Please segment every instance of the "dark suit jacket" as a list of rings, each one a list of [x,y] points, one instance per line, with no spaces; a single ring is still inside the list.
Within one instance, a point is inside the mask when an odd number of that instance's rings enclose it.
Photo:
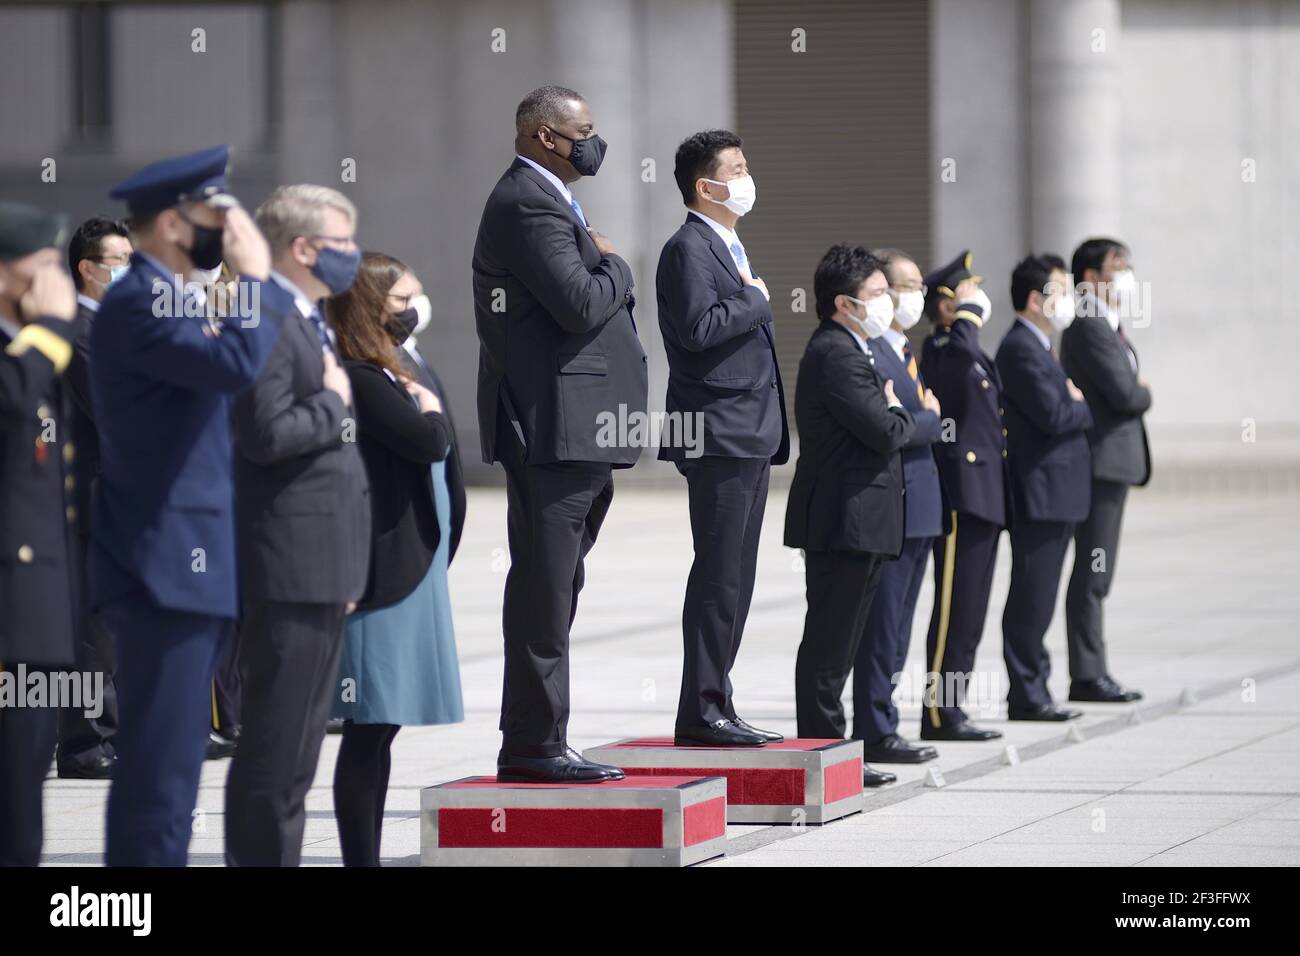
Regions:
[[[358,607],[371,608],[394,604],[412,593],[427,573],[440,539],[432,482],[431,465],[446,458],[451,445],[449,423],[443,413],[421,413],[404,388],[378,366],[352,360],[345,364],[351,379],[360,432],[360,446],[371,488],[371,556],[368,582]]]
[[[692,213],[661,250],[656,279],[659,322],[670,368],[664,409],[670,414],[703,414],[703,455],[739,458],[769,458],[774,465],[786,462],[789,456],[789,436],[783,390],[775,348],[770,304],[756,286],[743,285],[733,258],[720,236],[708,223]],[[680,441],[660,446],[659,459],[681,461],[689,451]]]
[[[109,288],[91,329],[91,390],[101,444],[101,475],[95,491],[90,568],[92,603],[97,607],[143,587],[161,608],[234,619],[238,612],[231,422],[232,398],[255,382],[277,338],[283,317],[295,309],[292,297],[274,283],[243,279],[240,301],[260,304],[256,317],[231,317],[218,337],[208,334],[205,318],[185,315],[173,298],[174,279],[137,252],[128,273]]]
[[[882,381],[893,380],[895,393],[913,419],[915,429],[901,451],[905,486],[905,537],[910,538],[938,537],[943,533],[943,499],[939,475],[932,448],[942,435],[942,423],[939,415],[924,408],[904,364],[893,347],[883,336],[868,342],[875,360],[875,369]],[[923,376],[920,384],[925,388]]]
[[[356,439],[356,422],[346,423],[354,414],[336,393],[323,387],[324,364],[320,339],[308,320],[296,310],[289,316],[258,380],[235,402],[234,425],[236,447],[235,468],[241,592],[243,600],[328,604],[343,604],[359,599],[366,586],[370,553],[370,509],[368,480]]]
[[[904,483],[900,451],[914,432],[912,417],[904,408],[890,408],[884,397],[882,380],[849,331],[831,320],[822,321],[812,335],[799,365],[795,403],[796,423],[800,441],[796,469],[788,497],[784,539],[785,546],[813,551],[871,552],[895,557],[900,553],[904,534]]]
[[[451,522],[448,561],[453,560],[459,544],[466,514],[467,500],[457,433],[446,390],[433,367],[417,347],[418,361],[404,348],[399,351],[406,367],[423,385],[431,390],[442,401],[451,443],[447,458],[446,477],[450,500]]]
[[[995,359],[1000,374],[1008,438],[1009,462],[1015,514],[1035,521],[1078,522],[1085,520],[1090,510],[1091,488],[1088,441],[1084,432],[1094,424],[1086,402],[1075,401],[1069,397],[1066,375],[1059,361],[1024,324],[1017,319],[1004,337]]]
[[[70,411],[73,436],[76,446],[76,455],[73,465],[74,486],[72,500],[79,516],[78,531],[83,538],[89,536],[89,522],[91,513],[93,488],[100,469],[99,439],[90,395],[89,364],[89,343],[95,312],[79,302],[77,316],[73,328],[73,356],[63,376],[64,387],[71,403]]]
[[[939,441],[934,447],[947,508],[1005,527],[1012,521],[1000,381],[996,364],[980,347],[981,308],[977,305],[965,304],[962,313],[975,315],[974,319],[959,316],[948,329],[937,327],[923,345],[920,371],[941,404],[942,416],[955,422],[954,441]]]
[[[1151,466],[1148,438],[1143,419],[1152,402],[1150,390],[1139,384],[1137,372],[1129,361],[1128,352],[1132,351],[1136,362],[1136,352],[1112,330],[1104,317],[1090,315],[1077,317],[1062,334],[1062,363],[1067,374],[1084,393],[1093,417],[1093,427],[1089,433],[1093,476],[1098,479],[1143,486],[1150,480]]]
[[[646,360],[632,316],[632,274],[626,262],[616,255],[602,256],[573,209],[554,186],[530,166],[517,158],[494,187],[483,211],[473,255],[474,302],[480,350],[478,393],[479,428],[484,461],[497,461],[495,442],[498,409],[502,404],[522,435],[528,464],[574,461],[607,462],[616,467],[632,466],[642,449],[600,439],[603,417],[646,413],[648,388]]]
[[[68,322],[44,318],[33,323],[41,330],[13,340],[0,330],[0,662],[65,666],[77,659],[74,620],[77,596],[73,571],[75,522],[66,509],[64,479],[70,472],[65,457],[71,453],[56,367],[49,354],[61,352],[74,331]],[[48,339],[49,348],[33,347],[32,334]]]

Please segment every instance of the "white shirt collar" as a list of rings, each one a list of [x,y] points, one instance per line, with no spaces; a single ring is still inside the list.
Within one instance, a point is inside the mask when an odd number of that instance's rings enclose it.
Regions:
[[[881,337],[891,346],[898,356],[901,361],[904,357],[903,350],[907,340],[906,336],[902,333],[890,327],[883,332]]]
[[[93,312],[98,312],[100,307],[100,302],[83,293],[77,293],[77,299],[78,303]]]
[[[853,329],[841,323],[841,327],[846,329],[856,342],[861,350],[870,357],[871,351],[866,339],[859,334]]]
[[[1050,339],[1042,330],[1022,316],[1017,315],[1017,321],[1029,329],[1037,338],[1044,349],[1050,351],[1051,347],[1051,343]]]
[[[1110,310],[1106,302],[1090,292],[1084,292],[1081,296],[1081,303],[1080,314],[1085,315],[1093,314],[1104,318],[1113,331],[1118,332],[1120,323],[1119,315]]]
[[[3,331],[11,340],[17,337],[22,327],[15,321],[5,316],[0,315],[0,331]]]
[[[294,297],[295,305],[304,318],[309,318],[315,309],[314,305],[296,284],[281,273],[275,270],[271,270],[271,278],[286,291]]]
[[[690,214],[698,217],[711,227],[723,240],[724,244],[730,249],[731,245],[739,242],[738,234],[710,217],[696,210],[691,209]]]
[[[571,191],[560,179],[551,172],[536,162],[524,156],[517,154],[517,158],[523,161],[539,172],[542,175],[558,189],[565,199],[571,206],[573,200]]]

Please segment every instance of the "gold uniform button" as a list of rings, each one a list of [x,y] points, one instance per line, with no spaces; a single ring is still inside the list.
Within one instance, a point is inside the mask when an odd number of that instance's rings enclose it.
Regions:
[[[20,563],[29,564],[33,561],[34,555],[33,549],[28,545],[23,545],[18,548],[17,557]]]
[[[49,418],[51,413],[49,407],[43,404],[35,411],[38,418],[43,420]]]
[[[75,507],[69,505],[65,510],[66,519],[70,523],[75,522],[77,513]]]
[[[987,389],[991,386],[987,379],[981,379],[981,388]]]
[[[75,446],[70,442],[64,445],[63,452],[64,461],[67,463],[72,463],[75,457]]]
[[[1008,435],[1008,431],[1005,427],[1001,430],[1003,437],[1007,437]]]
[[[971,463],[974,463],[976,460],[976,454],[972,451],[968,451],[966,454],[966,460]]]
[[[1006,449],[1002,449],[1002,457],[1006,458],[1008,457],[1008,453]]]
[[[999,407],[999,414],[1000,416],[1005,414],[1004,409],[1005,408]]]
[[[65,477],[64,487],[66,492],[72,492],[75,488],[75,479],[71,474]]]

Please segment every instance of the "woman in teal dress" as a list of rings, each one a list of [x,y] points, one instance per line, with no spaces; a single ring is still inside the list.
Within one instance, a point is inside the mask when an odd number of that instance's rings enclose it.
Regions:
[[[334,781],[334,799],[345,866],[378,866],[392,742],[401,727],[453,723],[464,719],[447,575],[463,523],[465,499],[453,424],[443,402],[441,384],[415,348],[413,331],[429,318],[429,304],[417,278],[402,262],[384,254],[366,253],[351,291],[329,302],[329,314],[352,384],[360,447],[371,485],[372,539],[370,579],[364,596],[347,622],[338,685],[331,716],[345,721]]]

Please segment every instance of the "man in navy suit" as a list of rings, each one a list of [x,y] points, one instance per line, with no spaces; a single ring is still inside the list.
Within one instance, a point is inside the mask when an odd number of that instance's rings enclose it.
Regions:
[[[656,279],[659,321],[670,368],[666,399],[667,421],[680,425],[691,415],[703,429],[680,427],[662,437],[659,459],[673,461],[686,479],[695,557],[686,586],[682,617],[684,660],[675,731],[676,743],[759,746],[784,739],[780,734],[754,728],[735,713],[730,673],[738,651],[753,591],[759,541],[768,488],[770,466],[789,460],[789,434],[772,328],[773,316],[765,283],[756,277],[736,231],[738,220],[753,206],[755,191],[739,137],[729,131],[713,130],[692,135],[677,148],[674,174],[689,216],[662,249]]]
[[[853,675],[854,737],[864,741],[865,760],[882,763],[920,763],[937,757],[937,750],[930,746],[913,746],[898,734],[898,713],[892,699],[894,685],[905,664],[916,603],[934,541],[942,534],[942,496],[932,446],[941,436],[940,404],[932,391],[925,386],[906,334],[918,321],[924,308],[923,278],[918,265],[898,250],[886,249],[872,253],[884,264],[894,311],[890,327],[869,342],[877,375],[893,382],[899,400],[912,417],[915,428],[902,450],[905,497],[904,539],[898,559],[884,563],[856,656]]]
[[[1066,375],[1051,347],[1051,335],[1064,329],[1074,317],[1074,302],[1067,275],[1057,259],[1030,255],[1016,265],[1011,278],[1011,301],[1017,317],[998,349],[996,362],[1001,379],[1015,520],[1011,528],[1012,559],[1011,582],[1003,616],[1003,650],[1009,678],[1008,711],[1011,720],[1062,721],[1081,716],[1080,710],[1055,706],[1047,687],[1051,659],[1042,643],[1054,611],[1064,559],[1076,524],[1088,517],[1090,497],[1089,450],[1085,433],[1094,423],[1082,393]]]
[[[230,420],[233,396],[254,382],[278,336],[282,318],[293,306],[293,298],[269,281],[270,251],[251,219],[224,190],[229,147],[218,147],[147,166],[110,193],[128,204],[134,249],[129,272],[108,290],[91,333],[91,390],[100,431],[102,474],[96,490],[91,563],[92,603],[102,612],[118,645],[119,755],[107,809],[107,864],[184,866],[208,731],[211,681],[221,642],[238,614]],[[184,279],[196,270],[213,268],[222,258],[240,276],[237,309],[216,333]]]
[[[979,345],[979,330],[990,314],[991,303],[971,271],[971,253],[966,251],[926,276],[926,311],[936,327],[924,344],[920,369],[954,427],[934,447],[947,507],[946,535],[935,543],[935,601],[927,636],[928,669],[921,732],[922,739],[979,741],[999,738],[999,732],[974,726],[962,708],[984,626],[1001,530],[1011,522],[999,377],[994,362]]]

